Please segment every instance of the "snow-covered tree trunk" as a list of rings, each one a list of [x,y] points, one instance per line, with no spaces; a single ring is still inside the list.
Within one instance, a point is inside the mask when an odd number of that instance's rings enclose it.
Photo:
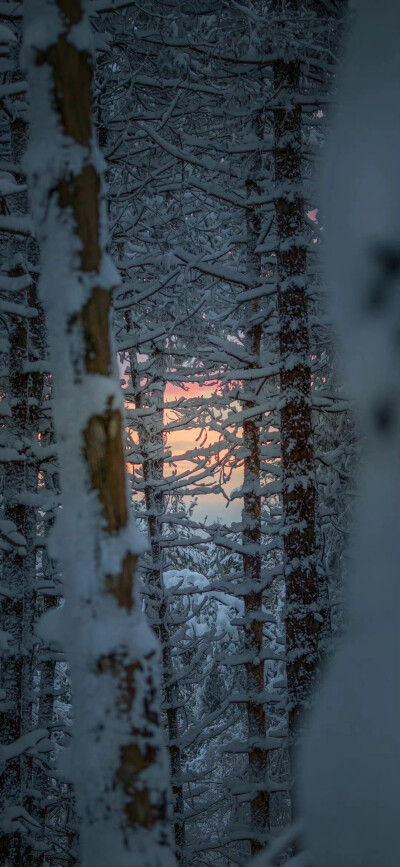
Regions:
[[[253,794],[250,801],[251,831],[255,835],[251,842],[252,855],[264,847],[269,829],[269,793],[267,783],[268,753],[265,747],[266,733],[266,719],[264,701],[265,689],[263,649],[263,595],[261,579],[261,508],[260,475],[261,462],[260,447],[260,419],[250,418],[243,422],[243,443],[245,447],[242,524],[244,582],[250,588],[244,598],[245,646],[250,658],[246,665],[248,699],[246,704],[249,746],[249,779]],[[261,262],[256,249],[261,230],[261,217],[254,206],[248,210],[247,220],[246,263],[249,277],[257,284],[260,278]],[[248,304],[248,320],[250,325],[247,336],[247,351],[254,360],[249,366],[255,370],[260,366],[262,334],[258,301],[254,300]],[[261,165],[260,154],[253,156],[252,176],[247,181],[247,197],[260,195],[260,187],[257,181]],[[245,382],[244,387],[249,394],[243,406],[247,410],[252,409],[258,404],[257,393],[258,380],[249,383]],[[253,122],[255,131],[262,141],[262,122],[259,111]]]
[[[309,704],[318,667],[319,649],[323,628],[323,617],[321,612],[319,578],[317,573],[315,524],[316,490],[311,413],[311,387],[307,286],[307,264],[303,198],[301,188],[301,105],[292,99],[300,94],[300,63],[298,59],[287,60],[282,58],[274,63],[274,84],[279,105],[274,114],[276,203],[279,334],[281,363],[280,385],[281,399],[281,438],[284,560],[286,595],[286,614],[287,672],[289,707],[289,738],[293,747],[302,712]]]
[[[399,165],[400,141],[400,5],[389,0],[359,0],[341,88],[340,106],[332,132],[325,185],[327,275],[349,383],[358,405],[366,444],[358,497],[358,515],[348,593],[349,609],[347,633],[328,672],[307,738],[302,765],[302,801],[305,817],[306,842],[311,862],[323,867],[390,867],[400,863],[399,811],[400,725],[399,571],[400,556],[399,511],[400,481],[400,178]]]
[[[146,509],[150,551],[148,565],[146,569],[146,588],[150,605],[149,620],[154,622],[154,630],[160,642],[162,659],[162,683],[167,723],[173,797],[172,818],[177,860],[182,867],[186,864],[184,806],[182,775],[182,758],[179,737],[178,698],[178,684],[174,676],[172,656],[173,637],[168,626],[168,608],[163,578],[164,561],[162,544],[163,538],[163,520],[166,508],[164,469],[165,457],[164,427],[165,361],[162,352],[156,350],[151,365],[149,360],[148,383],[141,390],[139,374],[135,374],[136,361],[134,352],[129,352],[132,383],[136,396],[135,404],[137,409],[143,408],[147,411],[142,422],[138,422],[139,445],[142,458],[144,501]],[[144,392],[146,399],[144,407],[143,402]]]
[[[102,181],[103,166],[94,142],[91,115],[91,34],[80,0],[28,0],[25,5],[25,54],[30,92],[31,139],[26,161],[35,223],[42,254],[42,273],[39,288],[47,316],[54,383],[54,416],[60,451],[60,468],[63,508],[52,535],[53,551],[59,558],[66,586],[66,607],[48,613],[41,626],[42,634],[63,641],[67,649],[74,699],[75,730],[69,765],[76,792],[81,825],[82,865],[131,867],[133,855],[145,867],[173,863],[165,814],[168,769],[160,735],[158,699],[158,649],[150,628],[144,623],[134,581],[138,541],[129,516],[125,481],[122,404],[110,332],[111,290],[118,278],[106,255],[106,233]]]

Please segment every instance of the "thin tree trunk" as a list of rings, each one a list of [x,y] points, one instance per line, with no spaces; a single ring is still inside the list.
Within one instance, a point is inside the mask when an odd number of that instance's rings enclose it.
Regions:
[[[245,645],[252,657],[246,664],[248,699],[246,704],[249,746],[249,774],[251,787],[254,793],[250,801],[251,830],[258,836],[251,840],[251,853],[255,854],[265,847],[270,820],[270,807],[267,775],[268,765],[268,752],[265,747],[266,731],[266,718],[264,701],[265,689],[264,674],[265,664],[262,658],[263,644],[263,593],[261,587],[261,498],[260,491],[261,447],[260,434],[261,419],[250,418],[243,422],[243,440],[246,451],[244,462],[243,510],[242,515],[243,530],[242,535],[244,549],[243,560],[244,581],[251,589],[244,598],[245,632]],[[254,207],[247,212],[247,271],[256,286],[260,276],[261,261],[256,249],[261,229],[261,217]],[[263,328],[259,320],[259,305],[257,299],[249,305],[248,320],[256,320],[247,330],[246,348],[255,361],[248,366],[254,369],[260,366],[260,358]],[[260,187],[257,182],[261,164],[258,152],[253,159],[252,176],[246,183],[248,197],[260,194]],[[261,116],[258,112],[253,122],[255,132],[261,141],[263,135]],[[257,403],[256,394],[254,398],[244,402],[245,409],[252,409]],[[246,390],[256,389],[257,380],[245,385]]]
[[[249,764],[250,784],[255,793],[250,802],[251,829],[259,835],[259,839],[251,839],[251,852],[254,854],[264,848],[265,842],[261,840],[269,828],[269,793],[267,789],[268,752],[264,745],[266,734],[266,719],[264,701],[264,663],[262,659],[263,641],[263,595],[260,588],[261,580],[261,498],[257,491],[260,484],[260,435],[259,427],[254,420],[248,420],[244,422],[243,442],[248,453],[244,461],[244,507],[242,515],[243,525],[243,544],[247,549],[243,556],[244,581],[251,584],[252,589],[244,598],[245,628],[245,647],[251,651],[252,658],[246,665],[248,699],[246,703],[249,746]],[[259,333],[253,335],[253,352],[259,345]],[[251,406],[250,402],[246,402],[246,409]]]
[[[151,420],[147,415],[145,424],[138,423],[139,446],[143,459],[144,498],[146,507],[150,547],[150,563],[147,572],[147,582],[156,620],[154,628],[161,645],[162,661],[162,680],[166,713],[172,778],[173,812],[172,816],[177,861],[180,867],[185,867],[186,861],[185,848],[186,844],[182,774],[182,756],[179,741],[178,696],[178,686],[173,677],[173,667],[171,647],[172,638],[168,626],[168,612],[163,581],[162,520],[165,510],[165,496],[163,488],[164,470],[164,414],[163,410],[165,383],[163,374],[164,362],[160,354],[155,360],[150,372],[151,379],[148,392],[149,403],[154,412]],[[132,383],[136,396],[136,407],[143,405],[139,379],[135,374],[135,356],[131,351],[130,359]]]
[[[289,737],[291,750],[296,741],[301,715],[309,705],[318,669],[324,622],[320,581],[317,573],[315,519],[317,496],[314,468],[314,454],[311,415],[311,393],[307,282],[307,264],[303,197],[301,191],[301,107],[290,102],[290,96],[300,92],[300,64],[298,60],[288,61],[281,59],[274,65],[274,87],[281,105],[275,112],[275,177],[278,193],[275,201],[277,241],[278,297],[280,360],[282,481],[283,485],[284,561],[286,596],[286,616],[287,672],[289,703]]]

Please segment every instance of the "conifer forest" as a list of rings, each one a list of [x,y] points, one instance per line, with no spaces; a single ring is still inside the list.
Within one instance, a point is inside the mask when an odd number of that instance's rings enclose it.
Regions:
[[[400,1],[389,0],[0,0],[0,867],[400,867],[400,55]]]

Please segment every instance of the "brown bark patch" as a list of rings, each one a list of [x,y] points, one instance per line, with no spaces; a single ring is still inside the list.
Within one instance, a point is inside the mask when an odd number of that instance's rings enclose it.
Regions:
[[[133,827],[138,826],[150,829],[160,820],[160,810],[164,810],[164,805],[152,803],[151,793],[148,787],[139,781],[140,775],[149,767],[155,763],[157,756],[157,747],[147,745],[142,751],[137,742],[133,741],[122,746],[120,750],[120,763],[116,774],[115,781],[124,793],[127,799],[124,810],[129,826]],[[142,672],[143,668],[140,661],[127,662],[127,654],[123,652],[102,657],[98,661],[97,668],[100,673],[111,674],[115,677],[118,683],[117,705],[124,717],[131,712],[135,695],[135,679],[137,672]],[[142,730],[132,728],[132,736],[145,738],[149,735],[146,729],[146,722],[157,724],[159,719],[150,709],[148,701],[145,701],[144,708],[146,714]]]
[[[91,417],[83,434],[85,458],[89,468],[91,481],[102,507],[106,531],[110,534],[116,533],[127,525],[128,515],[125,491],[125,480],[122,418],[120,410],[110,408],[100,415],[96,415]]]
[[[116,777],[117,782],[124,792],[128,799],[124,809],[125,814],[131,827],[138,825],[147,828],[151,828],[159,818],[159,807],[155,808],[151,801],[150,791],[146,786],[138,787],[138,776],[156,761],[157,749],[147,744],[143,752],[137,742],[132,742],[121,747],[120,754],[120,765]],[[129,713],[133,704],[135,693],[135,678],[138,671],[142,671],[141,662],[135,661],[125,666],[120,678],[121,689],[118,704],[124,711]],[[148,704],[145,701],[145,717],[153,722]],[[145,731],[133,730],[135,735],[144,735]]]
[[[100,220],[99,205],[100,184],[98,175],[93,165],[85,165],[79,175],[61,179],[58,185],[59,203],[62,208],[71,208],[76,224],[76,231],[82,245],[80,253],[81,267],[84,272],[99,271],[101,259],[101,251],[99,237],[99,224]]]
[[[58,5],[60,10],[67,20],[72,24],[80,23],[82,16],[81,0],[58,0]]]
[[[52,71],[54,105],[62,126],[64,135],[81,145],[89,145],[92,137],[91,104],[91,87],[92,73],[90,55],[86,52],[78,49],[68,41],[68,32],[61,35],[56,43],[47,50],[39,54],[37,61],[38,65],[49,65]],[[77,226],[77,233],[82,243],[81,262],[83,271],[99,270],[101,255],[99,239],[99,177],[93,165],[86,165],[77,177],[63,178],[58,185],[59,197],[61,207],[72,207]],[[58,7],[69,25],[78,23],[82,16],[80,0],[58,0]]]
[[[95,286],[89,299],[80,312],[79,319],[83,328],[83,332],[85,355],[85,369],[87,374],[99,374],[108,377],[112,371],[112,362],[110,341],[106,338],[109,332],[109,316],[111,301],[110,293],[104,289]],[[70,319],[70,328],[75,324],[77,316]]]
[[[136,789],[137,781],[137,776],[153,764],[156,759],[156,748],[147,746],[144,754],[136,743],[126,744],[121,749],[121,763],[117,775],[117,780],[120,786],[129,799],[125,806],[124,811],[131,826],[139,825],[150,829],[158,818],[158,810],[154,810],[148,788]]]
[[[106,591],[112,594],[115,598],[119,607],[123,607],[128,611],[132,610],[134,602],[133,597],[133,579],[137,557],[132,552],[128,552],[123,561],[120,574],[110,574],[106,575],[105,584]]]
[[[53,84],[55,107],[60,118],[64,134],[80,144],[89,144],[92,134],[91,109],[91,81],[92,73],[91,69],[90,56],[87,52],[79,50],[71,43],[67,41],[67,34],[62,34],[56,43],[44,52],[41,52],[38,58],[38,65],[47,64],[53,69]],[[68,5],[67,0],[63,4],[59,1],[59,7]]]

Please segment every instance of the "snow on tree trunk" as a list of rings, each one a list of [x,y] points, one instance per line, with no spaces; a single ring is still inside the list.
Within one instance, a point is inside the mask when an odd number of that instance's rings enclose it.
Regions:
[[[154,619],[154,630],[160,642],[162,658],[162,682],[167,722],[172,781],[173,813],[172,817],[177,861],[180,867],[186,866],[186,849],[182,771],[182,756],[179,738],[179,721],[178,717],[179,687],[174,675],[172,653],[174,638],[168,627],[168,606],[163,578],[164,561],[162,544],[163,530],[163,519],[166,509],[164,470],[165,455],[164,416],[165,384],[165,359],[160,351],[155,350],[147,384],[141,391],[139,374],[135,372],[136,364],[136,352],[129,352],[133,389],[136,393],[135,408],[143,407],[143,396],[145,395],[145,407],[153,413],[144,417],[144,422],[139,421],[137,426],[143,471],[144,500],[146,508],[150,550],[149,555],[150,561],[146,574],[146,584],[153,615],[149,617],[150,622]]]
[[[310,359],[306,278],[307,263],[304,224],[304,202],[301,190],[301,107],[290,99],[300,91],[300,62],[296,59],[279,59],[274,66],[274,85],[280,105],[275,112],[274,124],[275,138],[275,176],[277,195],[275,202],[277,242],[279,335],[281,364],[280,386],[281,396],[281,437],[284,531],[283,535],[285,560],[287,671],[289,706],[289,739],[292,747],[296,739],[301,714],[309,704],[318,666],[319,648],[323,626],[316,561],[316,538],[315,534],[316,490],[311,415]]]
[[[246,664],[248,698],[246,705],[249,747],[249,776],[251,788],[254,793],[250,801],[251,831],[255,835],[251,842],[252,855],[264,848],[269,827],[269,792],[267,786],[268,752],[265,747],[266,733],[266,718],[264,702],[265,687],[264,662],[262,655],[264,642],[263,627],[263,595],[261,577],[261,510],[260,477],[261,458],[260,451],[260,419],[249,418],[243,422],[243,441],[246,452],[244,460],[243,507],[242,515],[243,563],[244,582],[252,589],[244,597],[245,647],[250,653],[250,660]],[[247,217],[247,238],[246,255],[247,272],[256,285],[260,278],[261,258],[256,249],[261,230],[261,218],[256,208],[251,208]],[[262,325],[260,320],[258,299],[249,304],[248,319],[250,325],[246,338],[246,350],[255,361],[248,365],[253,369],[261,368],[260,359],[262,336]],[[260,194],[260,186],[257,182],[261,166],[260,153],[253,160],[251,175],[247,182],[247,196]],[[246,392],[250,392],[253,384],[254,396],[243,403],[245,410],[253,409],[257,404],[257,387],[259,383],[256,379],[253,383],[245,383]],[[262,120],[258,111],[252,123],[259,140],[263,138]]]
[[[327,275],[332,287],[333,310],[341,336],[349,383],[359,403],[361,421],[367,441],[362,474],[351,581],[348,592],[349,614],[348,632],[327,675],[302,756],[302,802],[304,806],[307,844],[317,867],[393,867],[400,863],[399,811],[400,745],[400,691],[399,588],[400,538],[398,522],[400,490],[400,170],[400,5],[389,0],[360,0],[342,87],[341,103],[332,135],[325,186]]]
[[[127,507],[123,441],[123,403],[116,374],[110,327],[111,290],[118,278],[106,254],[106,224],[102,184],[103,165],[95,146],[91,117],[91,34],[79,0],[28,0],[25,5],[25,53],[30,91],[31,140],[26,160],[34,216],[42,257],[42,273],[39,288],[47,315],[54,382],[54,416],[60,451],[60,470],[63,507],[52,535],[53,552],[58,555],[66,586],[66,607],[47,614],[41,630],[48,640],[57,636],[66,646],[72,681],[75,724],[73,744],[65,768],[70,771],[75,787],[81,824],[82,867],[131,867],[134,856],[143,867],[173,864],[165,813],[168,769],[160,735],[158,700],[158,648],[150,628],[144,623],[134,581],[136,555],[139,546]]]

